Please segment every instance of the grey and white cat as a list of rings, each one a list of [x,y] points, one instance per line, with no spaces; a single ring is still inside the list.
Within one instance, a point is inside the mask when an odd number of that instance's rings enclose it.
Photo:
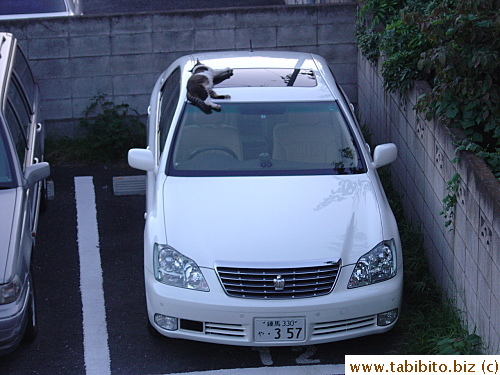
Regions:
[[[211,98],[218,99],[230,99],[230,95],[219,95],[212,89],[214,85],[230,77],[233,73],[232,69],[228,68],[222,69],[213,69],[202,63],[198,60],[192,70],[192,74],[187,83],[187,98],[204,112],[209,113],[213,110],[220,110],[221,106],[212,102]]]

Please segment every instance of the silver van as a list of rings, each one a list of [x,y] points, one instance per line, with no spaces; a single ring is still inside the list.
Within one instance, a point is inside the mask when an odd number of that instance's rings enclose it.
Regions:
[[[4,354],[15,349],[23,338],[34,339],[36,332],[35,302],[31,264],[40,207],[42,201],[44,180],[51,174],[49,164],[43,161],[43,127],[40,121],[38,108],[39,104],[39,92],[27,60],[12,34],[0,32],[0,256],[0,354]]]

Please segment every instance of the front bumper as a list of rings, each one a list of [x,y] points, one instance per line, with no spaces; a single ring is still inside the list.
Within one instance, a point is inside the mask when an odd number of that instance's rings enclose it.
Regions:
[[[154,328],[167,337],[188,339],[214,343],[247,346],[279,346],[310,345],[343,340],[388,331],[395,325],[397,320],[387,325],[378,325],[378,314],[385,313],[396,309],[400,311],[402,292],[402,270],[391,280],[368,286],[352,289],[345,288],[354,266],[347,266],[342,269],[338,277],[334,290],[326,296],[289,300],[271,300],[236,298],[227,296],[224,291],[214,270],[202,269],[210,288],[210,292],[203,292],[168,286],[156,281],[152,273],[146,271],[146,294],[149,319]],[[305,337],[300,341],[278,341],[271,338],[266,341],[256,341],[254,330],[254,319],[305,318]],[[161,329],[154,320],[156,313],[168,317],[178,318],[178,327],[174,330]]]

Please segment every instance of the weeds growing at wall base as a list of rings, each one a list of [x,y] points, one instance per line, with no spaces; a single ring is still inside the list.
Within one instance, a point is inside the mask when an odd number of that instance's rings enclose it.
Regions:
[[[400,319],[405,343],[405,353],[415,355],[460,354],[480,354],[483,349],[481,338],[475,333],[470,334],[464,325],[461,311],[454,307],[452,301],[445,299],[441,289],[431,273],[423,247],[423,236],[419,229],[406,219],[400,197],[391,186],[389,169],[385,167],[379,171],[392,208],[398,223],[403,250],[404,264],[404,286],[403,309]]]
[[[99,93],[92,98],[90,104],[84,112],[84,116],[80,121],[79,126],[85,135],[77,138],[48,138],[46,142],[46,158],[49,162],[62,163],[76,163],[81,164],[85,163],[126,161],[128,149],[135,147],[145,147],[146,137],[145,124],[140,121],[138,112],[127,104],[116,104],[108,99],[106,94]]]

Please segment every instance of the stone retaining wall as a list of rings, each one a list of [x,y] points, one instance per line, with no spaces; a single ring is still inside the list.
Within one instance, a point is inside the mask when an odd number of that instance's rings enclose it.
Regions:
[[[385,92],[379,70],[359,55],[358,86],[358,100],[361,121],[369,126],[377,143],[394,142],[398,147],[399,158],[392,166],[393,183],[403,198],[406,215],[422,229],[425,250],[434,274],[446,293],[463,313],[471,334],[475,329],[485,342],[488,354],[500,354],[500,184],[482,160],[468,153],[462,153],[458,163],[450,162],[456,157],[452,134],[439,122],[427,121],[413,110],[417,98],[429,88],[425,83],[418,83],[412,91],[404,95]],[[448,195],[447,184],[455,173],[459,173],[461,179],[457,196],[458,202],[454,211],[453,224],[445,228],[445,219],[440,213],[443,209],[443,198]]]
[[[354,36],[357,2],[350,1],[340,4],[256,7],[250,8],[233,8],[210,10],[102,16],[88,16],[15,21],[0,21],[0,29],[14,34],[27,54],[40,85],[43,101],[43,114],[49,132],[73,136],[74,129],[72,125],[90,103],[90,98],[99,92],[108,94],[110,99],[117,104],[126,103],[146,115],[151,91],[158,76],[177,57],[194,52],[249,49],[252,44],[253,49],[307,51],[324,56],[353,103],[357,101],[357,51]]]

